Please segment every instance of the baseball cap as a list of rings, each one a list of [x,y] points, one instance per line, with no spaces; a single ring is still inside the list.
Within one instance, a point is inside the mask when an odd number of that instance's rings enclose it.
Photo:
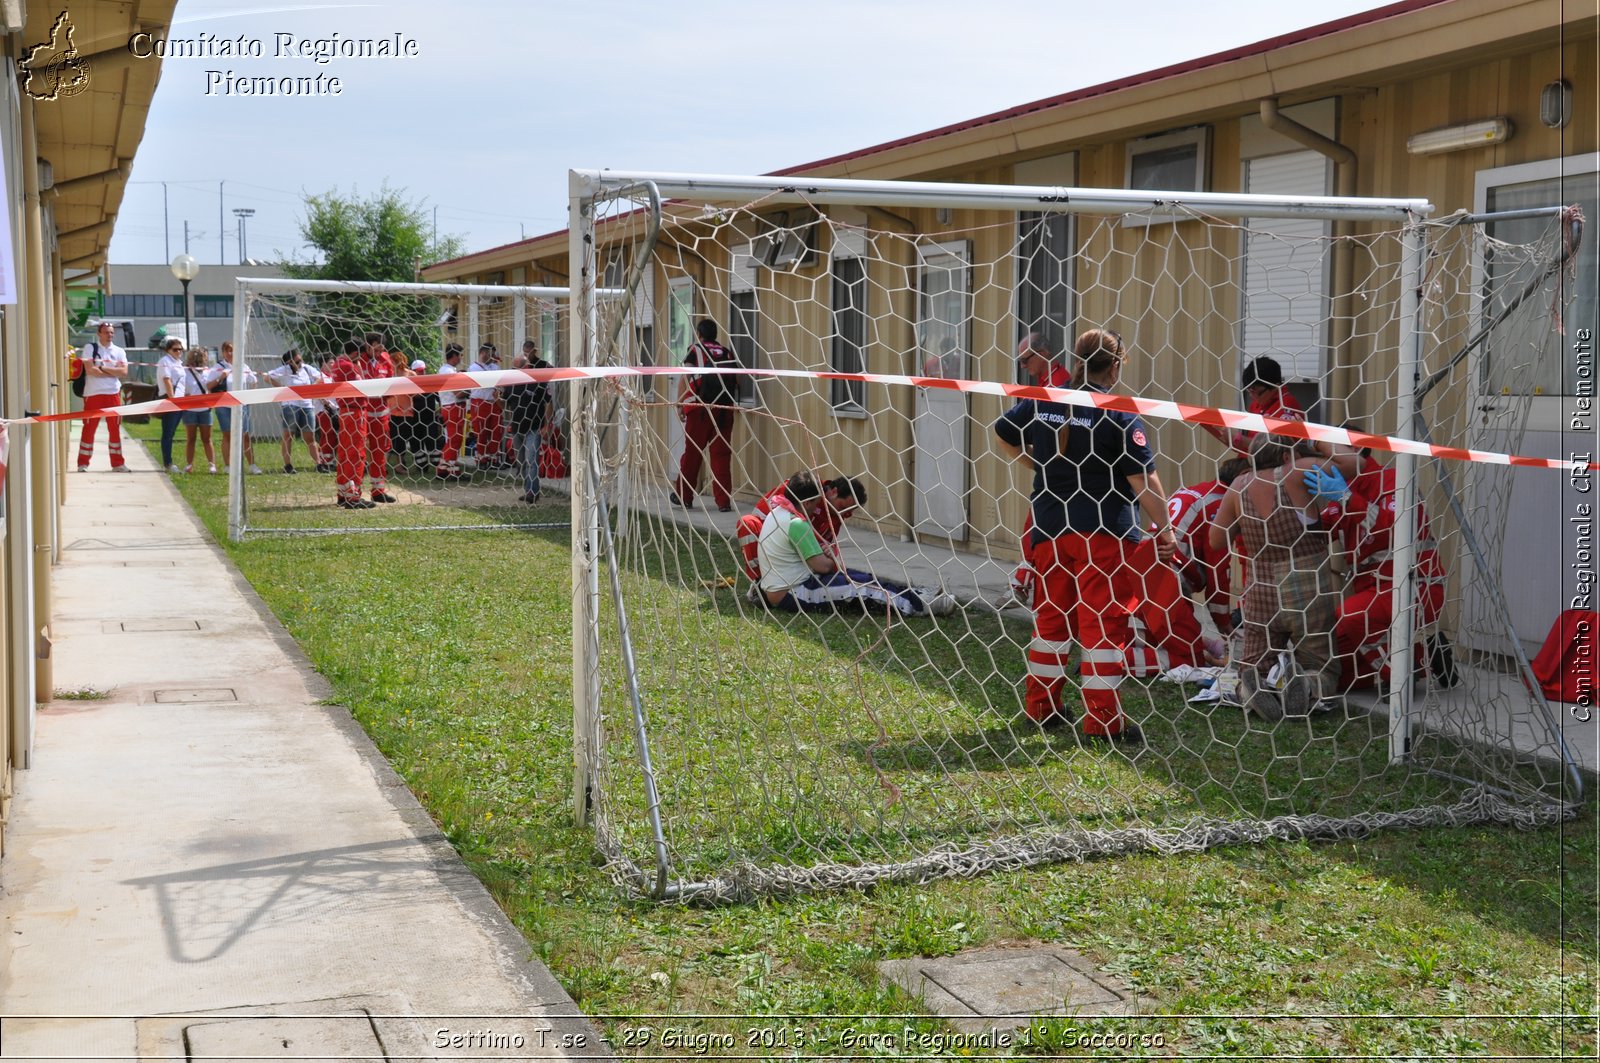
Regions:
[[[427,366],[425,361],[421,359],[417,359],[412,361],[409,367],[411,371],[421,371],[426,370]]]

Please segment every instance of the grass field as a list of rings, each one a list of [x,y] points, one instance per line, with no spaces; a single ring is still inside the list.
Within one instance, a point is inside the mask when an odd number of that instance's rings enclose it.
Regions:
[[[569,534],[562,528],[260,538],[226,549],[559,979],[591,1016],[683,1015],[681,1019],[604,1020],[622,1055],[659,1053],[663,1027],[694,1033],[738,1032],[740,1053],[746,1028],[798,1030],[803,1043],[755,1045],[756,1054],[862,1054],[842,1031],[901,1037],[905,1025],[931,1034],[946,1028],[931,1020],[894,1018],[916,1011],[913,1000],[877,986],[873,964],[886,958],[950,954],[972,946],[1043,941],[1077,949],[1139,990],[1148,1014],[1137,1019],[1048,1021],[1023,1034],[1007,1052],[1080,1056],[1083,1033],[1128,1034],[1136,1046],[1105,1054],[1123,1056],[1593,1056],[1596,1036],[1597,822],[1591,804],[1577,821],[1531,833],[1482,826],[1387,832],[1356,841],[1243,845],[1178,856],[1137,855],[942,881],[698,909],[628,900],[603,872],[592,833],[573,827]],[[975,711],[996,701],[1016,662],[1000,653],[963,684],[930,684],[904,666],[916,657],[857,620],[799,629],[741,615],[731,592],[699,589],[697,561],[665,583],[679,600],[678,631],[644,641],[648,667],[668,676],[685,655],[738,649],[783,676],[804,675],[825,690],[871,672],[871,699],[917,712],[946,722],[938,742],[862,757],[862,746],[838,741],[812,761],[818,776],[837,781],[846,764],[860,786],[880,786],[882,768],[906,788],[929,756],[962,762],[961,776],[1033,785],[1038,760],[1051,774],[1129,795],[1104,813],[1115,820],[1139,802],[1168,801],[1170,779],[1112,753],[1054,747]],[[1185,777],[1183,804],[1271,803],[1296,784],[1275,765],[1285,740],[1228,717],[1226,743],[1248,769],[1244,795],[1224,764],[1192,759],[1218,779],[1214,794]],[[674,730],[670,704],[653,719],[667,774],[714,793],[704,736]],[[178,477],[179,488],[219,541],[226,541],[225,478]],[[1157,694],[1152,742],[1189,742],[1224,721],[1182,718]],[[1381,776],[1361,739],[1339,763],[1334,795]],[[797,707],[802,740],[838,732],[826,722],[843,702],[824,697]],[[954,654],[992,634],[980,621],[953,617],[963,637],[949,640]],[[989,826],[1004,793],[952,806]],[[466,524],[484,516],[439,502],[440,524]],[[657,1040],[625,1048],[624,1033],[648,1024]],[[1333,749],[1326,735],[1306,735],[1300,753]],[[751,820],[741,828],[759,842],[775,825]],[[928,629],[903,626],[892,638],[929,639]],[[565,508],[545,502],[536,509],[559,524]],[[326,508],[314,519],[362,519]],[[818,801],[814,786],[794,789],[801,801]],[[860,837],[823,839],[848,850]],[[882,1040],[866,1053],[895,1055]]]

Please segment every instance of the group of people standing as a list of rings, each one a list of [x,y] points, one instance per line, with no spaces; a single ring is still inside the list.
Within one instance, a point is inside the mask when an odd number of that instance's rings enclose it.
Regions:
[[[357,511],[397,501],[389,491],[389,457],[391,450],[402,465],[411,459],[442,481],[462,477],[459,461],[466,431],[472,432],[479,469],[516,469],[522,477],[522,502],[536,503],[541,497],[540,464],[556,427],[549,383],[531,383],[427,394],[313,399],[296,397],[279,402],[283,473],[296,474],[292,444],[301,438],[316,472],[334,474],[336,506]],[[241,368],[245,388],[255,387],[263,377],[272,385],[286,387],[427,375],[427,362],[389,352],[382,332],[372,331],[344,343],[342,352],[313,366],[296,349],[285,352],[279,365],[258,376],[248,365]],[[248,472],[260,475],[249,427],[249,408],[222,407],[161,413],[161,465],[168,473],[193,472],[198,444],[210,473],[217,473],[218,461],[212,438],[213,416],[222,436],[222,465],[228,465],[234,418],[238,416]],[[206,349],[172,337],[164,341],[155,374],[158,398],[174,399],[229,390],[235,374],[232,343],[222,343],[215,363]],[[95,410],[118,406],[128,371],[126,352],[112,341],[113,325],[102,323],[96,338],[78,352],[73,375],[83,374],[84,409]],[[112,470],[126,471],[118,417],[85,419],[80,444],[77,469],[87,472],[99,423],[106,421]],[[530,339],[513,359],[512,368],[550,368]],[[498,370],[500,358],[492,343],[484,343],[470,371]],[[463,348],[455,343],[446,348],[442,372],[457,372]],[[179,426],[186,432],[184,464],[177,465],[175,448]]]

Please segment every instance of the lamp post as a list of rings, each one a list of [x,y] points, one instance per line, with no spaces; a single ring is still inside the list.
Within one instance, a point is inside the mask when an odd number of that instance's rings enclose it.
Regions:
[[[183,293],[184,331],[183,342],[186,348],[191,344],[189,331],[190,319],[189,285],[198,274],[200,267],[198,261],[186,252],[176,256],[171,260],[170,267],[174,277],[181,282]]]
[[[255,211],[253,208],[234,208],[232,212],[238,219],[239,262],[243,266],[247,261],[246,224],[246,220],[254,215]]]

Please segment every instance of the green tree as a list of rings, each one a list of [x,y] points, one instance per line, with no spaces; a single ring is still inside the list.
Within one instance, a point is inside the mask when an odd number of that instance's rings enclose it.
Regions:
[[[300,228],[302,239],[317,252],[313,261],[286,261],[281,264],[287,276],[302,279],[326,279],[397,282],[414,280],[416,266],[459,256],[464,251],[461,238],[449,235],[435,240],[425,202],[408,200],[403,189],[392,189],[385,185],[375,194],[364,198],[353,190],[348,196],[336,190],[307,196]]]
[[[377,193],[364,197],[355,191],[345,195],[338,190],[307,195],[299,232],[314,254],[307,260],[288,259],[279,263],[286,276],[297,279],[402,282],[414,280],[418,266],[461,255],[464,241],[452,234],[436,239],[425,201],[408,199],[403,190],[383,185]],[[323,294],[297,297],[291,305],[268,304],[259,311],[313,363],[340,352],[346,339],[372,329],[384,332],[391,348],[417,355],[435,349],[440,339],[436,324],[444,308],[438,300],[411,296]]]

